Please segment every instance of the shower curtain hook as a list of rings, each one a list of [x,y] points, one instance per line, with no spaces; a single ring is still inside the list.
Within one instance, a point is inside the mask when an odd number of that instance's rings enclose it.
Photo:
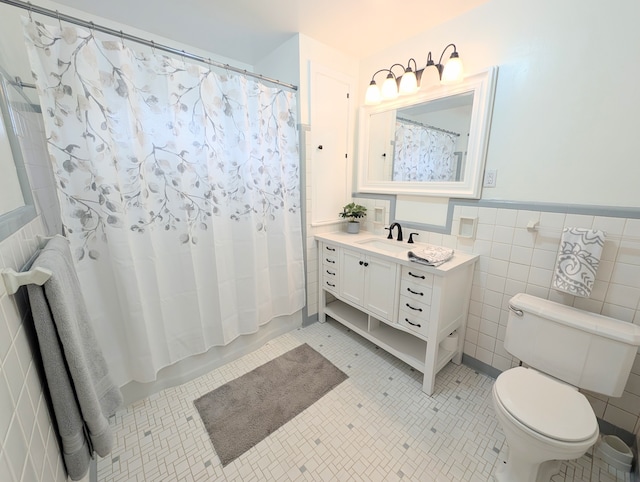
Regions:
[[[56,10],[56,16],[59,23],[59,27],[61,31],[62,30],[61,19],[60,20],[60,15],[58,10]]]
[[[29,7],[28,10],[29,19],[32,23],[33,20],[32,15],[33,4],[32,6],[31,2],[27,2]]]
[[[93,21],[90,21],[90,28],[92,37],[95,37],[95,25]]]
[[[124,35],[122,30],[120,30],[120,34],[122,47],[123,49],[125,48],[124,39]]]
[[[151,45],[152,53],[155,57],[156,54],[155,49],[155,44],[154,40],[150,40]]]

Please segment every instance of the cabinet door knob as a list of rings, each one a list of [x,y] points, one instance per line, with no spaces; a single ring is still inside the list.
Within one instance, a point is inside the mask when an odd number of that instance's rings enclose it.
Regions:
[[[318,145],[317,149],[318,148],[320,150],[324,149],[323,148],[323,146],[322,145]]]
[[[370,264],[368,262],[364,262],[364,266],[366,267]]]
[[[359,262],[360,267],[361,266],[365,263],[361,260]]]

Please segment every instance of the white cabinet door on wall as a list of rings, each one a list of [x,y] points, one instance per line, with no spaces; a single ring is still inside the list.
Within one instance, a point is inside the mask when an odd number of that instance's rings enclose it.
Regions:
[[[314,63],[310,63],[311,83],[310,87],[311,153],[310,183],[311,187],[311,225],[335,223],[339,221],[338,214],[351,197],[351,167],[347,155],[349,151],[350,93],[352,82],[347,76]]]

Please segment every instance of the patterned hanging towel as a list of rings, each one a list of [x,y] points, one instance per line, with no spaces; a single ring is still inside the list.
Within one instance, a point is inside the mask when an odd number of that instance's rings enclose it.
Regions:
[[[564,228],[552,282],[552,288],[581,297],[589,297],[593,287],[604,243],[605,232],[598,230],[579,228]]]

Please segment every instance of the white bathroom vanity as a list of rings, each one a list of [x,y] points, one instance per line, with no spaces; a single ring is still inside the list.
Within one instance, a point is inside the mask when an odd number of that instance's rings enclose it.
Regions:
[[[390,240],[364,232],[356,235],[342,232],[315,235],[318,244],[319,296],[319,319],[321,323],[329,316],[424,374],[422,390],[429,395],[433,393],[436,373],[450,361],[461,364],[465,331],[474,267],[478,256],[456,251],[452,259],[436,268],[409,261],[407,255],[409,249],[421,247],[420,243],[412,244]]]

